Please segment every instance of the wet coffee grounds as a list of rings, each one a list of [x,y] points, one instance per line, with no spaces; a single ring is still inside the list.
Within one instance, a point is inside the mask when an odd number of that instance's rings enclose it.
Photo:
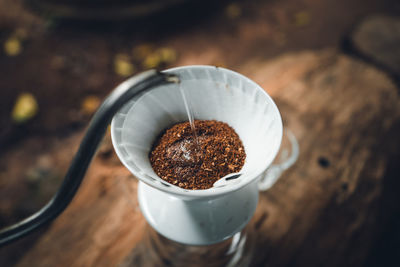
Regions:
[[[195,129],[196,135],[194,135],[189,122],[185,122],[174,125],[170,128],[165,130],[155,142],[149,156],[151,164],[156,174],[166,181],[182,188],[195,190],[211,188],[216,181],[228,174],[240,171],[244,164],[246,155],[242,142],[236,132],[227,124],[219,121],[211,120],[195,120]]]

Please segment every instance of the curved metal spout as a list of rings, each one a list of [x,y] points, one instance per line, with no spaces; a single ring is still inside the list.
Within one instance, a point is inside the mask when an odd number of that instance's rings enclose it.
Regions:
[[[89,125],[85,135],[75,156],[69,168],[62,184],[55,196],[41,209],[31,216],[15,224],[0,230],[0,246],[4,245],[28,234],[54,219],[65,210],[75,195],[83,179],[93,157],[115,113],[125,104],[131,99],[144,91],[153,89],[157,86],[170,82],[179,82],[178,78],[170,74],[161,73],[154,70],[150,70],[135,76],[120,84],[105,100],[96,112]]]

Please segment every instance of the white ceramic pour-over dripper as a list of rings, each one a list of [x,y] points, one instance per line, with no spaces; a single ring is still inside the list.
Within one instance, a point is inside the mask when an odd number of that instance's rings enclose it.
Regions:
[[[147,92],[125,105],[115,116],[112,123],[112,140],[117,153],[124,165],[140,180],[138,197],[141,209],[148,222],[159,232],[169,238],[179,242],[198,245],[215,243],[228,238],[243,228],[253,215],[258,201],[257,179],[269,166],[278,152],[282,137],[282,122],[278,109],[266,92],[255,83],[242,75],[226,69],[209,66],[186,66],[165,71],[178,75],[181,83],[164,85]],[[180,89],[181,87],[197,120],[217,120],[225,122],[235,129],[245,146],[246,158],[240,177],[225,185],[204,190],[187,190],[165,182],[155,174],[150,164],[148,156],[153,143],[160,132],[176,123],[188,120]]]

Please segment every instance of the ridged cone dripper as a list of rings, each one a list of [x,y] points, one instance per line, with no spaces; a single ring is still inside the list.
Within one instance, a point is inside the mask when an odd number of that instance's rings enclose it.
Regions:
[[[225,194],[240,188],[254,180],[271,164],[279,149],[282,136],[282,121],[276,105],[266,92],[251,80],[235,72],[222,68],[210,66],[187,66],[172,69],[165,71],[179,76],[180,83],[164,85],[147,92],[125,105],[115,116],[112,123],[112,138],[115,149],[123,164],[139,179],[150,186],[186,199],[211,197]],[[242,141],[246,152],[246,160],[241,172],[241,176],[233,182],[220,187],[215,187],[204,190],[187,190],[168,183],[156,175],[151,166],[148,156],[154,142],[161,131],[174,124],[188,120],[186,109],[181,95],[180,86],[184,92],[196,120],[218,120],[226,123],[234,129]]]

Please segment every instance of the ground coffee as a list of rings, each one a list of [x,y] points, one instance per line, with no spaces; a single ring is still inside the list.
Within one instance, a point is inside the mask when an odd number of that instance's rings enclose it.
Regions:
[[[195,120],[195,129],[196,135],[194,135],[189,122],[179,123],[164,131],[154,144],[149,156],[151,164],[156,174],[166,181],[170,183],[186,189],[206,189],[212,187],[214,182],[228,174],[240,171],[244,163],[246,155],[243,145],[239,137],[236,133],[228,124],[213,120]]]

